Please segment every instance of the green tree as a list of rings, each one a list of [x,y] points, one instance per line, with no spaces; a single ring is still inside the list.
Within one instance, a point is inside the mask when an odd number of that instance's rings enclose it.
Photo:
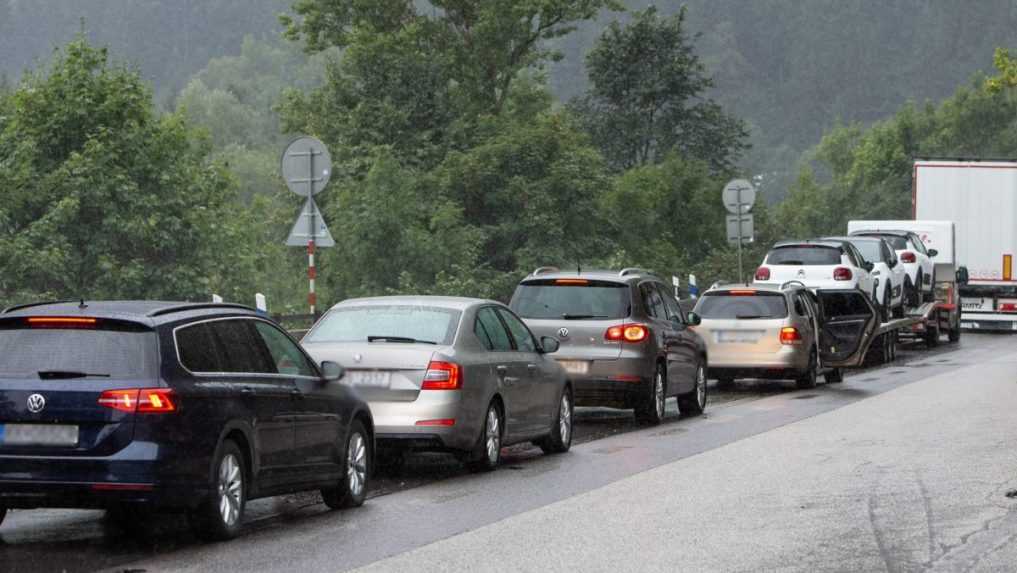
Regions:
[[[4,200],[0,205],[0,265],[5,271],[0,281],[0,298],[5,302],[34,297],[137,298],[206,298],[213,291],[238,282],[230,262],[231,234],[226,210],[235,196],[235,183],[222,166],[209,161],[211,146],[177,114],[158,116],[154,111],[151,93],[135,71],[110,63],[106,50],[93,48],[80,36],[58,53],[46,71],[27,74],[11,96],[0,124],[0,173]]]
[[[661,160],[673,150],[687,157],[708,162],[714,171],[729,171],[745,145],[743,141],[748,134],[742,122],[728,115],[705,94],[714,85],[695,51],[685,27],[685,9],[670,17],[661,17],[653,7],[634,14],[629,25],[610,24],[587,56],[587,66],[591,87],[585,96],[574,101],[572,106],[612,166],[619,171]]]

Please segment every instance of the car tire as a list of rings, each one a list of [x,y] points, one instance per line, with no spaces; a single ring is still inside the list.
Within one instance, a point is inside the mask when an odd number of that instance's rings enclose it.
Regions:
[[[370,477],[371,459],[372,455],[369,436],[362,422],[355,419],[351,426],[343,451],[342,475],[337,487],[322,489],[320,493],[326,506],[334,510],[362,506],[366,498]]]
[[[959,324],[950,329],[948,333],[948,341],[951,343],[956,343],[960,341],[961,337],[961,329]]]
[[[925,343],[927,348],[934,348],[938,346],[940,337],[940,331],[938,325],[936,327],[932,328],[927,327],[927,329],[923,337]]]
[[[923,292],[923,300],[926,302],[933,302],[935,299],[935,272],[933,272],[930,283],[929,291],[927,293]]]
[[[487,472],[496,469],[500,461],[500,450],[504,431],[503,417],[497,403],[492,400],[486,411],[483,424],[475,446],[467,462],[468,468],[474,472]]]
[[[6,507],[0,506],[0,524],[1,526],[6,516],[8,511]]]
[[[553,422],[549,435],[539,441],[538,445],[545,454],[555,454],[568,452],[571,446],[573,435],[573,419],[574,407],[570,389],[565,387],[559,399],[558,406],[558,413]]]
[[[910,278],[908,278],[905,285],[906,295],[906,303],[909,307],[916,308],[920,305],[921,297],[920,292],[920,288],[910,281]],[[916,277],[920,282],[921,276],[920,271]]]
[[[636,407],[634,413],[637,421],[651,425],[658,425],[663,421],[666,409],[667,385],[667,381],[666,372],[662,364],[657,364],[654,376],[649,386],[647,394],[643,399],[643,403]]]
[[[211,494],[189,515],[194,532],[201,538],[208,541],[222,541],[231,539],[237,536],[241,529],[246,501],[248,473],[244,456],[235,442],[231,440],[225,440],[217,450],[213,463],[214,473],[211,480],[214,485]]]
[[[796,378],[795,381],[798,388],[805,389],[815,388],[817,384],[817,374],[818,362],[816,352],[813,350],[810,355],[807,369]]]
[[[887,322],[891,317],[893,312],[892,305],[892,299],[891,292],[889,288],[885,288],[882,309],[882,322]]]
[[[708,387],[706,375],[706,365],[701,361],[697,368],[695,379],[695,386],[691,392],[678,397],[678,403],[679,411],[682,416],[698,415],[703,413],[706,407],[708,399]]]
[[[843,371],[839,368],[833,368],[825,373],[824,376],[826,383],[830,384],[839,383],[843,382]]]

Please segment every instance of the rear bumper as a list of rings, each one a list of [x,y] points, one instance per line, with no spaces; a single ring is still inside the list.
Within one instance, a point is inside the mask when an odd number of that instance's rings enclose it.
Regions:
[[[613,360],[590,360],[587,374],[568,373],[573,386],[575,403],[579,406],[602,406],[622,408],[630,408],[639,399],[646,396],[655,372],[655,361],[644,356],[624,357]]]
[[[710,372],[720,368],[728,369],[735,368],[764,370],[768,369],[783,370],[789,369],[800,370],[807,368],[809,359],[809,349],[804,346],[789,345],[783,346],[778,351],[754,352],[741,348],[724,349],[722,344],[710,344],[708,348]]]
[[[965,329],[1000,332],[1012,332],[1017,331],[1017,315],[1012,314],[992,313],[984,313],[962,312],[960,326]]]
[[[406,402],[372,401],[369,405],[375,425],[376,439],[380,447],[395,447],[404,449],[427,450],[466,450],[472,448],[479,434],[479,422],[484,412],[472,412],[465,405],[462,391],[435,391],[420,391],[415,400]],[[427,425],[428,421],[454,420],[453,426]],[[486,403],[477,409],[486,409]]]

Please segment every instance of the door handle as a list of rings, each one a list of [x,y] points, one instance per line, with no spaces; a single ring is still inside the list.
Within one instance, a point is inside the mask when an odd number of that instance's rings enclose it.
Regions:
[[[532,375],[536,372],[537,368],[536,364],[531,363],[526,365],[528,369],[530,374]]]
[[[293,398],[302,398],[303,394],[297,389],[292,389],[290,392],[290,396]]]
[[[240,391],[243,396],[249,396],[253,394],[253,389],[247,386],[243,386]]]
[[[501,365],[497,366],[496,367],[496,371],[499,376],[499,377],[504,378],[507,374],[508,369],[507,366]]]

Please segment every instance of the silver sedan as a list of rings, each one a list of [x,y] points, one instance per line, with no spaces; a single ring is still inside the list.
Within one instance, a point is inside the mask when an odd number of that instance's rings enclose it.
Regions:
[[[476,470],[491,470],[499,463],[501,446],[531,440],[548,453],[568,451],[572,441],[573,391],[561,366],[547,355],[557,350],[559,341],[549,336],[538,340],[508,307],[493,301],[452,297],[394,296],[345,300],[331,308],[306,335],[301,343],[316,361],[336,361],[347,370],[346,383],[354,386],[369,404],[376,427],[375,434],[380,448],[399,451],[411,450],[452,451]]]

